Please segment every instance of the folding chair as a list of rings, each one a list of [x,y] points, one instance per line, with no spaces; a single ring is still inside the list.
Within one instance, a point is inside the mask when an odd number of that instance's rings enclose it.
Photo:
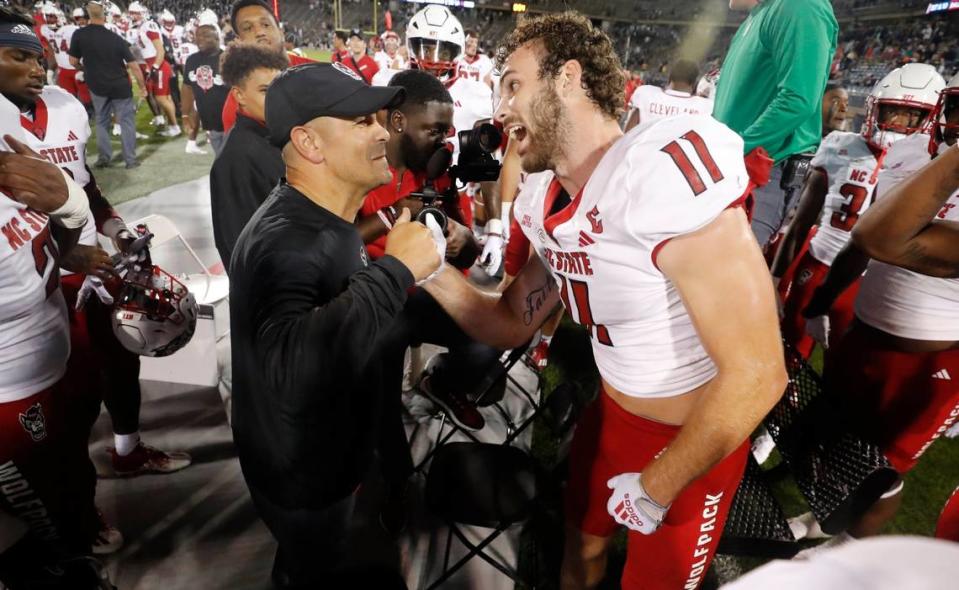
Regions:
[[[820,376],[794,351],[787,348],[786,357],[789,382],[785,394],[765,419],[764,423],[816,518],[826,533],[836,534],[848,528],[897,480],[897,474],[879,448],[848,431],[842,420],[842,415],[828,395],[823,392]]]
[[[438,588],[474,557],[478,557],[515,582],[534,587],[530,580],[524,580],[518,572],[484,550],[507,529],[530,518],[537,509],[537,499],[550,484],[551,477],[547,471],[525,452],[511,445],[515,436],[499,444],[468,442],[452,442],[440,446],[436,452],[426,482],[425,496],[427,508],[447,524],[448,533],[442,573],[427,589]],[[539,406],[538,412],[553,435],[559,439],[561,449],[568,447],[568,441],[578,414],[575,388],[570,384],[561,384]],[[472,542],[458,525],[492,528],[492,532],[478,543]],[[469,551],[453,565],[449,563],[452,540],[454,535]],[[531,416],[527,422],[532,423],[536,416]],[[524,421],[523,428],[529,425]]]
[[[199,304],[206,304],[213,305],[227,297],[229,292],[229,279],[224,275],[215,275],[211,273],[171,220],[163,215],[153,214],[128,224],[133,228],[144,223],[154,235],[151,241],[151,248],[155,248],[174,240],[178,240],[199,268],[200,272],[184,275],[181,280],[194,296]]]
[[[738,488],[729,512],[717,552],[723,554],[785,559],[791,558],[798,552],[799,548],[789,526],[780,504],[773,495],[766,481],[766,476],[751,454],[748,459],[743,479]]]

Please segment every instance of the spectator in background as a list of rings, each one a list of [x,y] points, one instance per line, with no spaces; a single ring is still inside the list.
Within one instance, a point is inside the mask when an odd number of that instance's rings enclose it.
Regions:
[[[210,175],[211,205],[215,244],[225,269],[229,273],[231,256],[238,237],[250,218],[283,175],[284,166],[280,150],[270,144],[265,123],[265,98],[267,89],[273,80],[287,65],[285,57],[266,47],[239,44],[232,46],[225,52],[220,71],[224,83],[231,88],[231,93],[239,106],[235,125],[227,136],[221,152],[213,164]]]
[[[126,41],[105,27],[105,10],[103,4],[91,1],[87,6],[91,24],[75,32],[69,50],[70,60],[76,69],[82,70],[90,90],[96,116],[98,158],[94,166],[98,168],[109,166],[112,159],[112,148],[110,142],[110,127],[114,114],[120,124],[123,155],[127,169],[136,168],[139,164],[136,159],[136,110],[133,100],[133,91],[127,72],[137,81],[139,99],[146,98],[146,81],[132,54]]]
[[[371,84],[374,77],[379,69],[375,61],[367,54],[365,41],[362,32],[358,29],[353,29],[350,34],[349,41],[349,55],[341,62],[345,65],[358,74],[367,84]]]
[[[270,7],[264,0],[237,0],[233,5],[231,11],[231,19],[232,27],[237,35],[240,44],[255,44],[274,51],[285,58],[289,66],[293,66],[314,61],[285,51],[285,40],[280,25]],[[229,131],[233,126],[236,117],[237,105],[233,94],[229,94],[223,109],[222,119],[224,132]]]
[[[181,93],[183,102],[183,119],[191,137],[186,148],[187,153],[206,153],[196,146],[196,135],[200,122],[207,132],[215,154],[219,155],[222,149],[224,140],[224,131],[222,121],[222,111],[230,91],[220,74],[220,60],[222,53],[218,32],[213,25],[202,25],[197,28],[195,36],[199,51],[188,58],[184,67],[184,81]]]
[[[776,164],[765,186],[754,191],[753,231],[762,247],[777,232],[791,206],[809,160],[818,147],[821,137],[821,102],[837,42],[838,26],[829,0],[730,0],[730,9],[751,11],[734,37],[722,67],[713,115],[743,137],[747,154],[761,146]]]
[[[336,30],[333,34],[333,50],[331,56],[331,61],[335,63],[344,61],[349,57],[350,53],[348,48],[349,36],[346,31]]]
[[[680,58],[670,68],[668,81],[665,90],[657,86],[649,85],[642,86],[634,91],[630,100],[631,111],[625,128],[627,132],[638,124],[686,114],[711,114],[713,105],[709,99],[694,94],[699,77],[699,68],[695,62]]]

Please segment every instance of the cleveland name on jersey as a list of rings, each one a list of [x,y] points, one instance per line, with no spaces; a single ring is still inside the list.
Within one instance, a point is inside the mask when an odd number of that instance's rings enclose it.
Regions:
[[[671,90],[664,90],[659,87],[651,85],[643,85],[634,91],[630,100],[630,106],[639,110],[640,123],[646,123],[680,115],[711,115],[713,106],[712,101],[706,98],[688,93]]]
[[[48,217],[17,202],[4,193],[0,193],[0,403],[6,403],[26,398],[56,383],[64,374],[70,349],[66,306],[60,290],[56,246],[52,237]],[[1,137],[8,134],[23,140],[18,108],[0,95],[0,150],[11,151]]]
[[[743,159],[743,140],[726,126],[708,116],[681,116],[638,126],[614,144],[598,164],[584,188],[566,207],[549,215],[561,189],[552,172],[530,174],[514,204],[515,218],[540,257],[556,276],[562,299],[574,320],[588,328],[598,369],[604,380],[622,392],[635,397],[666,397],[685,393],[711,380],[717,370],[703,347],[677,290],[658,268],[656,258],[660,248],[672,238],[699,230],[741,199],[749,182]]]
[[[871,204],[876,185],[878,172],[877,149],[871,147],[859,133],[834,131],[824,139],[810,164],[824,173],[827,177],[828,187],[817,231],[810,243],[809,252],[818,262],[831,266],[837,254],[850,239],[852,229],[859,217]]]
[[[856,316],[869,325],[899,337],[932,341],[959,341],[959,279],[931,277],[871,259],[864,276],[856,302]],[[876,200],[881,200],[891,189],[930,162],[929,135],[916,133],[898,141],[887,152],[884,168],[879,176]],[[955,191],[935,217],[939,220],[959,222],[959,191]]]

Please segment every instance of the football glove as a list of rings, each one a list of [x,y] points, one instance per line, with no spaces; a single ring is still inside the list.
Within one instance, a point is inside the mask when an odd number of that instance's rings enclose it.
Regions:
[[[105,286],[102,280],[98,277],[94,275],[87,275],[84,280],[78,292],[75,310],[82,310],[92,294],[95,294],[100,301],[105,305],[113,305],[114,299]]]
[[[425,224],[430,231],[440,259],[440,264],[438,268],[426,278],[416,283],[418,286],[425,283],[437,275],[445,267],[446,245],[446,237],[444,236],[443,231],[436,219],[433,215],[425,215]]]
[[[607,511],[617,523],[624,525],[631,530],[648,535],[656,531],[661,525],[670,506],[663,507],[650,498],[642,484],[640,473],[623,473],[608,480],[607,485],[613,491],[607,503]]]

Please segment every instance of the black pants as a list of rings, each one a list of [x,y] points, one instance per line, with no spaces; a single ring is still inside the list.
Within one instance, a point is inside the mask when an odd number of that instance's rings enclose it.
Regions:
[[[431,384],[435,390],[457,391],[462,393],[473,392],[501,356],[501,351],[473,340],[466,335],[426,290],[416,289],[409,297],[403,311],[391,328],[380,340],[380,349],[383,360],[382,378],[383,386],[382,400],[383,406],[381,436],[379,452],[385,478],[390,485],[401,484],[412,474],[413,466],[402,418],[402,406],[401,395],[404,357],[407,347],[428,343],[446,347],[450,350],[443,371],[434,374]]]
[[[250,492],[257,512],[267,526],[278,543],[272,575],[274,586],[284,589],[327,588],[343,568],[347,556],[347,537],[355,503],[355,494],[323,509],[291,509],[276,505],[251,485]]]

